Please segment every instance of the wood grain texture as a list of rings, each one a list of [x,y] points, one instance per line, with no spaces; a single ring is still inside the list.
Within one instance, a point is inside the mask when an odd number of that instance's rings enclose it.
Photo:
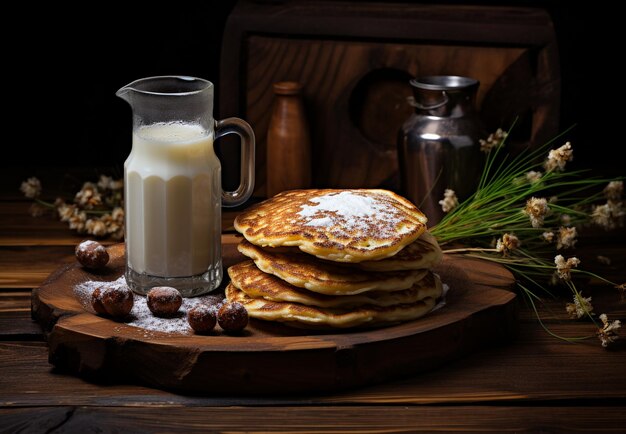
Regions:
[[[0,345],[0,369],[11,375],[0,375],[0,406],[44,406],[54,402],[67,405],[128,406],[149,404],[164,406],[291,405],[390,405],[435,404],[458,405],[474,404],[542,406],[547,402],[559,402],[566,406],[587,402],[623,402],[626,397],[626,366],[622,363],[624,346],[614,351],[606,351],[594,340],[580,344],[572,344],[552,338],[534,322],[524,325],[517,339],[504,345],[478,351],[424,373],[394,381],[332,393],[305,393],[277,396],[246,396],[209,390],[201,394],[179,394],[130,382],[121,377],[112,377],[103,381],[93,377],[82,377],[53,368],[48,361],[48,350],[45,342],[5,342]],[[583,333],[583,328],[559,327],[555,331],[562,333]],[[228,367],[215,365],[212,369],[226,371]],[[308,370],[300,370],[299,375],[308,375]]]
[[[238,2],[226,25],[222,50],[220,90],[220,115],[245,117],[255,129],[258,149],[256,195],[265,195],[266,164],[264,160],[273,82],[290,79],[302,83],[311,126],[314,187],[374,187],[399,188],[396,146],[397,131],[412,111],[405,98],[411,95],[410,78],[428,75],[466,75],[480,80],[478,105],[488,130],[508,127],[519,117],[518,127],[508,140],[512,146],[520,147],[542,143],[557,133],[560,95],[560,78],[556,40],[549,15],[540,9],[479,6],[399,4],[376,2],[316,2],[296,0],[292,2],[266,3]]]
[[[0,287],[9,288],[32,288],[41,284],[50,273],[62,263],[75,263],[76,261],[74,254],[75,245],[68,245],[59,247],[31,248],[22,246],[16,247],[0,247]],[[26,257],[31,266],[23,267],[24,261]]]
[[[51,432],[55,430],[62,432],[116,432],[123,427],[124,431],[136,433],[171,432],[199,433],[216,432],[264,432],[318,433],[322,432],[343,433],[381,433],[464,432],[501,433],[505,432],[526,433],[549,432],[624,432],[617,424],[606,422],[612,420],[623,420],[623,408],[619,406],[595,407],[580,407],[578,411],[573,413],[561,407],[550,406],[538,409],[504,406],[499,407],[479,406],[439,407],[388,406],[298,407],[273,407],[261,406],[249,408],[167,408],[165,414],[157,414],[152,407],[118,408],[68,407],[0,410],[0,418],[9,432]]]
[[[16,245],[0,251],[0,274],[9,271],[15,277],[14,286],[0,284],[0,432],[127,432],[209,432],[213,431],[280,432],[439,432],[624,432],[626,396],[626,366],[623,362],[626,340],[622,337],[611,351],[602,349],[589,321],[573,321],[566,318],[563,300],[569,300],[568,290],[554,290],[560,299],[546,299],[541,308],[543,320],[555,333],[566,336],[591,336],[580,344],[571,344],[552,337],[541,328],[529,307],[520,302],[519,336],[510,342],[473,352],[429,371],[401,379],[337,392],[275,396],[246,396],[208,391],[200,395],[182,394],[130,383],[121,378],[100,379],[83,377],[56,369],[48,360],[49,350],[40,326],[30,318],[30,288],[23,284],[34,276],[29,271],[37,266],[33,261],[46,260],[52,271],[66,260],[72,265],[69,247],[74,245],[65,226],[49,227],[39,233],[39,239],[31,234],[41,229],[39,218],[21,222],[21,211],[5,220],[1,210],[27,210],[28,204],[0,202],[0,228],[6,235],[18,227],[21,235],[15,237]],[[617,282],[624,282],[626,231],[610,232],[584,230],[576,251],[586,268]],[[607,312],[609,317],[623,320],[626,316],[626,300],[621,299],[617,290],[597,279],[588,279],[579,286],[591,296],[598,313]],[[613,263],[607,265],[597,262],[598,253],[610,257]],[[213,369],[228,370],[228,366],[214,366]],[[238,237],[229,234],[231,245]],[[296,375],[307,375],[307,371],[299,370]],[[49,242],[58,239],[59,245]]]
[[[66,245],[75,245],[82,241],[85,237],[70,230],[67,224],[62,222],[51,213],[38,217],[33,217],[30,213],[29,209],[32,203],[31,201],[12,202],[0,202],[0,214],[2,216],[4,224],[0,228],[0,247],[9,247],[41,245],[57,246]]]
[[[30,310],[31,312],[30,304],[31,294],[30,290],[4,290],[0,289],[0,339],[13,340],[42,340],[43,338],[41,327],[31,319]]]
[[[59,268],[32,294],[33,317],[49,332],[50,360],[55,366],[81,374],[107,377],[124,372],[127,378],[156,387],[198,393],[209,391],[265,395],[279,393],[308,392],[343,389],[386,381],[431,369],[482,347],[512,339],[517,328],[515,294],[499,288],[508,288],[514,283],[510,273],[496,264],[453,258],[444,260],[436,270],[451,288],[446,300],[446,306],[418,320],[380,329],[347,331],[343,333],[317,333],[253,319],[242,336],[220,336],[177,335],[145,330],[95,315],[82,307],[73,292],[74,285],[87,280],[114,280],[122,274],[124,267],[123,243],[109,247],[110,262],[106,270],[94,275],[77,264]],[[224,245],[225,257],[238,257],[234,243]],[[230,367],[225,372],[211,369],[214,365]],[[306,376],[297,375],[304,367],[308,371]],[[491,327],[491,323],[499,323],[497,330]],[[387,355],[392,353],[398,354],[392,358]]]
[[[252,36],[248,40],[248,72],[246,117],[257,133],[257,177],[260,190],[266,177],[265,165],[266,141],[264,137],[269,125],[270,116],[266,108],[272,105],[272,81],[277,80],[299,80],[303,85],[304,97],[308,104],[312,128],[312,153],[315,185],[331,187],[378,187],[394,176],[398,170],[396,147],[397,132],[412,110],[405,99],[412,94],[408,79],[418,75],[436,75],[445,72],[481,78],[478,99],[479,106],[491,87],[513,62],[524,53],[524,49],[399,44],[381,43],[374,45],[349,41],[297,40]],[[363,96],[352,93],[371,70],[401,71],[406,74],[404,87],[391,88],[398,80],[382,73],[361,91],[371,93]],[[381,86],[390,91],[391,95],[377,95],[376,90]],[[385,128],[377,133],[374,125],[384,122]],[[352,107],[358,99],[362,106]]]

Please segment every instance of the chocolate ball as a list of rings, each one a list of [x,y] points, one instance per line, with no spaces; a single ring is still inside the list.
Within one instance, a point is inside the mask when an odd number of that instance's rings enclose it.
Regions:
[[[97,241],[89,240],[85,240],[76,246],[75,253],[78,262],[86,268],[93,269],[99,269],[105,267],[109,260],[109,255],[105,247]]]
[[[204,304],[199,304],[188,311],[187,319],[190,326],[196,333],[206,333],[214,329],[217,321],[216,307]]]
[[[161,287],[155,287],[149,290],[147,294],[147,304],[149,309],[155,316],[162,317],[170,317],[176,314],[182,304],[182,295],[176,288],[163,286]]]
[[[93,291],[91,300],[92,306],[97,314],[108,315],[117,318],[124,317],[130,313],[134,304],[134,296],[132,291],[127,287],[119,286],[121,287],[98,287]]]
[[[246,309],[244,305],[238,302],[228,302],[223,304],[219,310],[217,316],[217,321],[221,328],[226,332],[238,332],[242,330],[247,326],[249,317]]]

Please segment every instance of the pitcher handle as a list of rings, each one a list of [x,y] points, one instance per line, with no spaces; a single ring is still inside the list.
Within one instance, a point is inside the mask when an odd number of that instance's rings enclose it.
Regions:
[[[249,124],[242,119],[231,117],[216,122],[215,129],[216,139],[229,134],[235,134],[239,136],[241,141],[241,154],[240,185],[235,191],[226,191],[222,190],[222,204],[226,207],[232,207],[240,205],[246,201],[253,193],[254,185],[255,155],[255,136],[253,130]]]

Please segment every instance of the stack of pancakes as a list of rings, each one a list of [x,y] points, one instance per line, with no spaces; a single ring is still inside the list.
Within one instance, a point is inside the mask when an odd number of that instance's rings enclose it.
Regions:
[[[227,300],[243,303],[252,318],[283,322],[293,326],[324,329],[378,326],[415,319],[431,311],[442,292],[441,280],[429,269],[441,260],[442,254],[435,238],[426,231],[427,219],[410,201],[388,190],[372,189],[311,189],[286,191],[262,202],[237,216],[234,226],[244,237],[237,249],[250,259],[230,267],[228,273],[231,281],[226,289]]]

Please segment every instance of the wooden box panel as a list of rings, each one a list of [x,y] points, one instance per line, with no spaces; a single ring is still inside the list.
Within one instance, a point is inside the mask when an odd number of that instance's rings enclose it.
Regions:
[[[296,1],[276,4],[240,2],[231,14],[225,30],[220,83],[220,117],[239,116],[249,121],[257,136],[256,195],[263,196],[266,172],[265,140],[273,101],[272,83],[285,80],[301,81],[311,127],[313,176],[315,187],[382,187],[399,190],[396,140],[398,129],[412,111],[405,98],[413,93],[408,81],[415,76],[444,74],[470,76],[480,81],[477,104],[487,129],[507,128],[519,118],[512,140],[517,147],[541,143],[557,132],[560,92],[558,61],[555,38],[549,16],[542,10],[523,8],[412,5],[408,4],[331,2],[322,3]]]

